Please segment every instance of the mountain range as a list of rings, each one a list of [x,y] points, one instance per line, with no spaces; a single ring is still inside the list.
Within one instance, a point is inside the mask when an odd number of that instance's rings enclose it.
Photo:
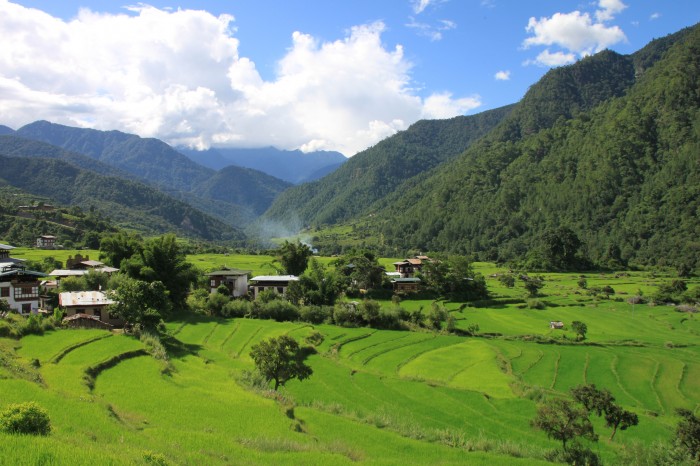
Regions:
[[[524,258],[537,248],[544,232],[564,227],[572,230],[582,242],[586,254],[594,260],[663,265],[698,259],[700,224],[700,136],[699,87],[700,28],[696,26],[656,40],[630,56],[606,50],[568,66],[552,69],[531,87],[519,103],[469,116],[421,121],[348,159],[337,153],[305,154],[274,149],[213,149],[202,152],[175,149],[160,141],[119,132],[74,128],[39,120],[15,131],[0,125],[0,155],[22,160],[1,159],[9,167],[0,174],[6,183],[46,196],[49,189],[33,179],[40,175],[68,203],[97,203],[123,222],[149,223],[150,231],[173,229],[206,239],[242,238],[241,228],[282,227],[292,232],[306,226],[342,225],[349,231],[362,224],[362,244],[392,257],[412,250],[456,252],[483,259],[509,261]],[[157,216],[150,218],[119,211],[121,202]],[[83,186],[79,192],[49,172]],[[139,194],[131,200],[122,189]],[[32,170],[20,170],[21,163]]]

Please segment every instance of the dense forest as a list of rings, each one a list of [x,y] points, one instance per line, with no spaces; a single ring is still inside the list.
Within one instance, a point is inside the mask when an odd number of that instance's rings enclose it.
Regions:
[[[607,50],[566,67],[550,70],[492,131],[466,149],[464,153],[401,185],[372,204],[366,197],[359,200],[333,193],[334,174],[304,189],[317,195],[297,198],[299,205],[289,201],[293,189],[284,194],[268,211],[269,218],[284,220],[282,213],[294,211],[311,226],[347,219],[367,221],[377,248],[388,253],[413,250],[471,253],[482,259],[536,263],[545,235],[562,227],[572,232],[580,243],[581,254],[598,263],[675,264],[697,260],[700,204],[700,177],[698,170],[700,123],[698,111],[699,87],[700,28],[693,27],[654,42],[628,57]],[[326,207],[309,214],[308,205],[322,202]],[[410,135],[411,129],[392,139]],[[350,162],[337,173],[352,167]],[[376,176],[367,172],[365,178]]]

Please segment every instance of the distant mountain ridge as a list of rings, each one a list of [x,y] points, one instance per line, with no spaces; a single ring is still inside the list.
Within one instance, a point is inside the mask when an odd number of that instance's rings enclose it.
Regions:
[[[11,157],[0,155],[0,179],[10,185],[29,193],[52,198],[63,204],[80,206],[84,209],[96,208],[123,228],[138,230],[145,233],[154,234],[173,231],[185,236],[215,241],[242,241],[245,237],[241,231],[231,227],[207,215],[187,204],[172,198],[154,188],[139,182],[112,176],[104,176],[88,170],[81,169],[66,161],[53,158],[29,157]]]
[[[329,173],[344,163],[348,159],[339,152],[329,151],[320,151],[305,153],[299,150],[280,150],[273,147],[265,148],[213,148],[202,151],[181,148],[177,149],[192,160],[206,167],[218,170],[231,165],[254,169],[294,184],[313,181]]]
[[[199,165],[158,139],[145,138],[117,131],[103,131],[65,126],[45,121],[38,121],[19,128],[8,137],[24,138],[24,149],[19,148],[22,144],[5,139],[4,143],[15,147],[8,151],[18,155],[30,156],[35,154],[34,150],[28,150],[28,140],[40,142],[58,147],[64,151],[52,151],[43,146],[40,151],[53,158],[62,158],[82,168],[106,175],[136,179],[149,184],[174,197],[189,203],[233,227],[241,228],[253,221],[265,210],[276,196],[291,185],[263,173],[247,169],[233,169],[218,171]],[[224,190],[237,195],[229,195],[227,200],[220,195],[209,197],[216,193],[201,187],[218,184],[220,193]],[[0,140],[0,151],[4,148]]]

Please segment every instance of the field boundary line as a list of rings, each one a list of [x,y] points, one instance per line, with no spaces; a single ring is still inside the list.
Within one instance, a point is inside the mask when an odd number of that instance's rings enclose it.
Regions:
[[[619,360],[618,354],[614,354],[614,356],[610,364],[611,371],[615,378],[618,386],[621,390],[623,392],[631,399],[640,407],[643,408],[644,404],[639,401],[638,399],[628,392],[622,384],[618,373],[616,368]]]
[[[111,357],[92,366],[88,366],[84,371],[85,382],[90,390],[93,391],[96,379],[101,373],[110,368],[114,367],[122,361],[142,356],[148,356],[149,354],[147,350],[143,348],[135,350],[129,351]]]
[[[216,322],[212,329],[205,337],[202,343],[205,345],[207,344],[210,338],[216,330],[220,325],[220,323],[218,322]]]
[[[388,340],[381,341],[364,347],[350,353],[346,356],[348,359],[357,354],[368,349],[373,348],[382,344],[387,343],[388,343],[408,337],[410,334],[409,332],[405,332],[405,334],[400,336],[399,337]]]
[[[590,359],[590,353],[587,352],[584,366],[583,371],[583,383],[586,384],[588,383],[587,375],[589,367]]]
[[[73,351],[79,348],[100,340],[113,336],[113,334],[108,334],[91,338],[66,347],[61,350],[49,360],[50,363],[57,364],[68,354]]]
[[[402,361],[402,362],[398,364],[396,369],[396,373],[399,374],[401,368],[418,357],[429,352],[444,348],[455,345],[456,344],[460,344],[464,342],[458,342],[460,343],[455,342],[448,345],[442,346],[438,348],[429,348],[419,352]],[[428,340],[422,340],[425,341],[430,341]]]
[[[436,338],[436,335],[432,335],[427,338],[411,342],[394,347],[382,352],[375,353],[371,355],[362,361],[362,365],[366,365],[368,363],[372,360],[380,356],[396,350],[417,344]]]
[[[236,322],[236,324],[232,330],[226,337],[220,345],[220,349],[224,349],[223,348],[238,330],[240,327],[240,322]]]
[[[236,358],[239,358],[243,351],[246,347],[252,340],[262,329],[260,326],[256,328],[255,332],[253,332],[243,345],[240,350],[236,353]]]
[[[561,357],[561,352],[557,352],[557,358],[555,362],[554,369],[554,373],[550,389],[554,390],[558,376]]]
[[[656,387],[659,377],[660,361],[653,359],[655,366],[654,373],[650,381],[650,387],[655,396],[657,402],[661,410],[665,415],[666,410],[659,395],[658,391]]]

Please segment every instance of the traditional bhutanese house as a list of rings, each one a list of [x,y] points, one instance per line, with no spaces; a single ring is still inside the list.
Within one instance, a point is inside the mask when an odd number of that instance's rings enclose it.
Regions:
[[[253,294],[254,298],[256,298],[260,292],[267,290],[273,290],[279,294],[284,295],[290,282],[299,280],[298,277],[291,275],[281,275],[279,276],[257,276],[250,279],[250,284],[249,289]]]
[[[415,258],[405,259],[401,261],[393,263],[397,272],[400,273],[401,278],[409,278],[413,277],[416,273],[420,271],[424,262],[431,260],[426,256],[418,256]]]
[[[0,260],[0,299],[6,300],[11,308],[22,314],[27,314],[38,311],[40,297],[39,293],[40,283],[39,279],[46,276],[46,274],[35,271],[26,270],[23,264],[19,262],[10,261],[6,262]]]
[[[222,284],[228,288],[230,296],[237,297],[248,295],[248,275],[252,272],[248,271],[229,268],[225,267],[220,270],[211,272],[206,274],[210,280],[210,290],[213,294]]]
[[[394,293],[413,293],[419,291],[420,287],[421,279],[414,277],[410,277],[406,278],[396,278],[391,280],[392,285]]]
[[[564,327],[564,323],[560,321],[550,321],[550,329],[563,329]]]
[[[103,322],[107,323],[114,326],[123,326],[124,322],[122,320],[108,312],[107,307],[115,302],[110,299],[101,291],[81,291],[79,292],[64,292],[59,294],[59,306],[64,310],[66,318],[78,314],[83,314],[95,317]]]
[[[55,249],[56,236],[50,235],[42,235],[37,238],[36,243],[36,247],[42,249]]]

